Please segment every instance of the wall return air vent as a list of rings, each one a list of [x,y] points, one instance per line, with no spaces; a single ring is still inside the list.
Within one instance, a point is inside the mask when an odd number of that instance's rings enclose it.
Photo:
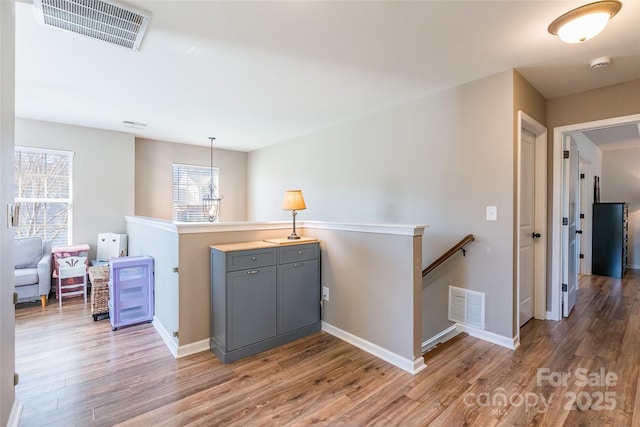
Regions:
[[[111,1],[97,0],[33,0],[39,20],[44,24],[83,35],[134,50],[139,49],[144,33],[150,20],[150,13],[134,9],[126,5]]]
[[[465,289],[452,286],[449,286],[449,296],[448,319],[455,322],[482,330],[485,328],[485,293]]]

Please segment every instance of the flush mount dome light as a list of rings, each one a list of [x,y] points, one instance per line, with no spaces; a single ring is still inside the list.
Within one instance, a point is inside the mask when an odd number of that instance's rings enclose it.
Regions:
[[[600,1],[587,4],[572,10],[564,14],[553,21],[548,28],[549,33],[559,36],[561,40],[567,43],[579,43],[589,39],[600,33],[606,26],[609,20],[621,9],[622,5],[621,1]]]

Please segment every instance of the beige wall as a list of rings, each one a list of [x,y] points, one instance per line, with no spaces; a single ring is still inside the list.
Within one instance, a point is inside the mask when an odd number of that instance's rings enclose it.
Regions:
[[[248,219],[253,220],[289,219],[291,214],[280,210],[281,193],[288,188],[302,188],[308,209],[299,213],[297,218],[321,221],[428,224],[423,240],[423,268],[469,233],[473,233],[478,239],[469,246],[466,258],[456,256],[423,280],[423,340],[429,338],[451,325],[447,318],[447,288],[453,285],[487,293],[487,330],[508,338],[513,337],[513,198],[514,154],[513,131],[513,71],[508,71],[366,116],[286,142],[248,153]],[[498,222],[485,221],[485,206],[498,206]],[[359,307],[353,306],[355,317]]]
[[[570,125],[640,113],[640,79],[623,83],[547,100],[547,122],[549,131],[558,126]],[[554,134],[550,131],[548,135],[549,147],[548,153],[551,154]]]
[[[546,126],[547,101],[535,88],[516,71],[514,69],[514,142],[517,137],[518,128],[518,111],[522,111],[534,119],[541,124]]]
[[[251,241],[280,237],[284,234],[282,230],[261,230],[259,231],[195,233],[189,234],[179,234],[180,283],[179,296],[180,305],[179,312],[180,338],[180,345],[196,342],[210,338],[210,245],[217,244]]]
[[[14,281],[13,271],[14,267],[13,258],[13,231],[6,228],[7,220],[6,204],[13,203],[13,193],[14,189],[13,176],[14,126],[14,91],[15,63],[14,56],[15,52],[14,33],[14,1],[0,1],[0,162],[0,226],[2,230],[0,236],[0,303],[0,426],[6,426],[10,417],[17,417],[12,411],[15,399],[15,389],[13,385],[13,377],[15,366],[15,343],[14,320],[15,314],[12,295],[14,290],[12,286],[6,286]],[[18,420],[14,418],[16,425]]]
[[[177,163],[204,166],[210,166],[210,151],[208,147],[137,138],[135,146],[136,157],[135,174],[135,215],[165,219],[172,219],[173,212],[172,201],[172,164]],[[224,196],[221,207],[220,216],[220,222],[241,221],[246,220],[246,178],[247,174],[246,163],[247,153],[237,151],[214,149],[214,166],[219,168],[219,193]]]
[[[16,118],[16,145],[65,150],[74,152],[72,179],[73,205],[72,244],[86,243],[91,246],[90,258],[95,258],[98,233],[105,232],[125,233],[125,216],[134,214],[134,138],[132,134],[34,120]]]
[[[630,268],[640,269],[640,148],[626,148],[628,149],[608,150],[602,152],[601,202],[629,202],[629,219],[628,264]]]
[[[513,183],[518,182],[518,176],[520,172],[517,155],[519,142],[518,137],[520,124],[518,111],[522,111],[542,125],[546,127],[546,117],[547,101],[535,88],[516,71],[514,69],[514,93],[513,130],[514,152],[514,170]],[[515,332],[519,326],[518,311],[515,309],[519,303],[518,298],[518,289],[517,264],[517,259],[514,259],[513,280],[513,323],[512,327]],[[514,202],[513,209],[514,218],[518,217],[518,204]],[[513,239],[513,249],[514,253],[519,250],[517,240]],[[514,221],[514,237],[518,232],[519,224]],[[517,200],[517,193],[518,189],[514,185],[514,200]],[[550,238],[547,245],[550,246]]]

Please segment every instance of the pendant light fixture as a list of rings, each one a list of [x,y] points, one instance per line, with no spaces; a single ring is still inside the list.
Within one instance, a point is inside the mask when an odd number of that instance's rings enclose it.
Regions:
[[[223,197],[217,194],[217,189],[214,182],[213,153],[213,145],[215,138],[213,137],[209,137],[210,143],[210,179],[207,193],[203,197],[202,201],[203,211],[209,222],[213,222],[217,220],[219,215],[220,203]]]
[[[620,1],[610,0],[612,1],[599,1],[581,6],[566,13],[554,20],[548,27],[548,32],[554,35],[558,35],[563,42],[570,43],[579,43],[594,37],[602,31],[606,26],[609,20],[618,13],[622,6]]]

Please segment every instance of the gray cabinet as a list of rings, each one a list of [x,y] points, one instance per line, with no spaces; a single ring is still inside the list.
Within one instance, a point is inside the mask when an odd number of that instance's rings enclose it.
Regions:
[[[593,210],[592,241],[592,274],[617,278],[622,278],[625,274],[627,266],[628,236],[628,217],[629,203],[593,203]]]
[[[211,247],[211,333],[210,348],[225,364],[288,342],[317,331],[321,329],[320,314],[319,248],[317,242],[304,241],[297,244],[278,245],[260,241],[235,244],[217,245]]]

